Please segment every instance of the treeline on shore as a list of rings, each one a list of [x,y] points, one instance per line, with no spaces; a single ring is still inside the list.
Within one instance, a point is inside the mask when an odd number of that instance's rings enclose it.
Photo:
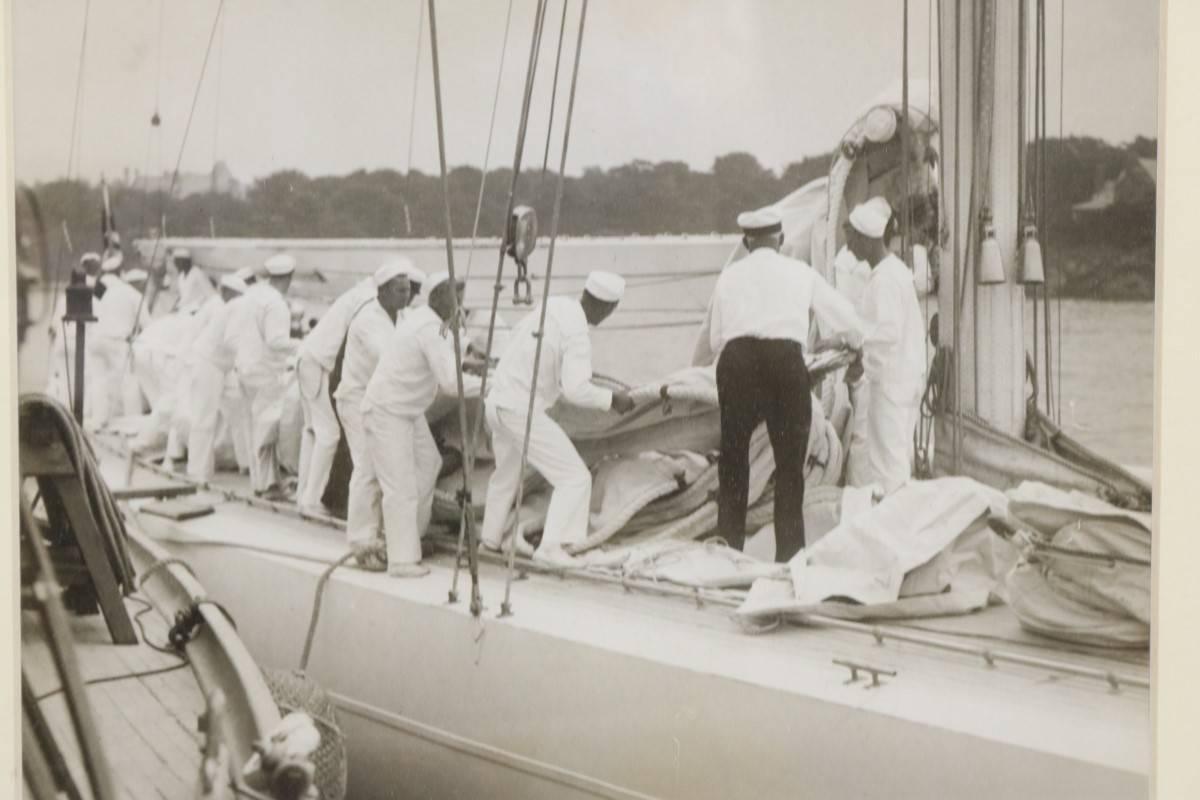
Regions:
[[[109,185],[116,225],[125,240],[156,234],[163,216],[170,236],[350,238],[365,237],[435,237],[445,235],[441,177],[437,175],[384,169],[313,178],[295,170],[280,171],[253,181],[241,197],[214,192],[167,199],[166,192],[144,192],[137,183]],[[1155,194],[1153,181],[1137,161],[1156,158],[1156,141],[1141,138],[1122,148],[1093,138],[1073,137],[1046,143],[1047,270],[1063,296],[1134,299],[1154,297]],[[708,172],[693,171],[686,163],[634,161],[611,169],[589,168],[564,180],[560,231],[565,234],[598,236],[735,233],[737,212],[770,203],[829,171],[831,153],[805,158],[778,172],[765,168],[749,153],[731,153],[717,158]],[[33,185],[53,240],[63,239],[63,223],[80,251],[99,242],[101,187],[88,182],[59,180]],[[452,169],[448,176],[452,226],[455,236],[471,236],[482,174],[478,168],[463,166]],[[543,232],[550,229],[557,175],[537,169],[521,172],[516,202],[536,207]],[[488,172],[479,223],[479,236],[500,235],[512,170],[500,167]],[[1082,213],[1072,210],[1112,181],[1114,200],[1107,208]]]

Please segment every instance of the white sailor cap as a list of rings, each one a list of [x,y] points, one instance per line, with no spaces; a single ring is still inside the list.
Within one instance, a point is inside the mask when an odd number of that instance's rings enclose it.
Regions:
[[[782,219],[778,212],[770,208],[754,211],[747,211],[740,214],[737,219],[738,226],[747,234],[758,234],[763,235],[782,231]]]
[[[108,273],[119,271],[123,263],[123,257],[122,253],[118,251],[118,252],[104,260],[101,267],[102,271]]]
[[[296,263],[295,258],[288,254],[281,253],[269,257],[264,263],[264,268],[268,274],[273,277],[280,277],[290,275],[295,271]]]
[[[185,248],[178,248],[172,251],[172,259],[191,259],[191,255],[189,250]]]
[[[80,266],[82,266],[87,263],[92,262],[99,263],[101,259],[98,253],[92,252],[87,252],[82,255],[79,262]]]
[[[119,246],[121,241],[119,232],[115,231],[110,231],[107,235],[111,243]]]
[[[248,288],[245,282],[237,273],[223,275],[220,281],[220,286],[243,294]]]
[[[247,285],[256,279],[256,272],[254,268],[248,266],[236,270],[233,274]]]
[[[605,271],[597,270],[589,273],[584,287],[586,291],[598,300],[611,303],[619,302],[623,295],[625,284],[625,279],[616,273]]]
[[[427,282],[427,276],[422,270],[414,266],[410,266],[407,272],[410,284],[414,284],[419,287]]]
[[[856,230],[865,236],[872,238],[882,238],[892,213],[891,208],[886,199],[881,196],[875,196],[855,207],[849,216],[850,223]]]
[[[449,282],[450,278],[449,272],[444,270],[436,273],[430,277],[426,286],[428,294],[431,295],[436,288],[442,284]],[[456,282],[460,285],[464,283],[463,278],[458,278]]]
[[[376,287],[380,287],[397,277],[409,275],[412,268],[411,262],[406,258],[396,258],[388,261],[378,268],[373,275],[373,280]]]
[[[129,283],[147,282],[149,275],[145,270],[138,268],[133,268],[126,272],[123,277]]]

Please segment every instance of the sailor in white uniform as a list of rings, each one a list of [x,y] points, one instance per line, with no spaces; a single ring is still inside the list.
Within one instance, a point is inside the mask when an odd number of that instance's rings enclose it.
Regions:
[[[376,287],[376,295],[353,312],[347,334],[340,381],[335,392],[336,409],[347,439],[353,465],[349,481],[346,530],[350,547],[361,549],[382,539],[384,527],[381,486],[372,466],[363,429],[361,404],[368,384],[376,370],[382,351],[394,335],[410,301],[410,275],[414,269],[406,259],[397,259],[384,264],[374,273],[372,282]]]
[[[862,304],[865,329],[862,364],[868,386],[867,413],[867,448],[868,478],[889,494],[908,481],[912,473],[913,440],[926,368],[925,328],[911,272],[901,259],[889,252],[882,240],[892,212],[885,198],[875,197],[854,208],[845,227],[848,246],[855,256],[871,265],[872,272],[864,293]]]
[[[226,400],[227,396],[226,386],[228,374],[234,370],[234,353],[227,345],[234,337],[227,337],[227,327],[235,310],[245,302],[246,284],[233,274],[221,277],[220,304],[204,321],[191,353],[191,371],[187,394],[187,475],[206,482],[215,472],[214,452],[217,436],[218,423],[223,415],[230,427],[246,425],[244,421],[229,419],[241,408],[241,404],[229,405]]]
[[[201,267],[193,263],[190,252],[186,249],[182,248],[173,251],[172,262],[177,273],[176,284],[179,308],[198,307],[208,300],[216,292],[211,282]]]
[[[861,343],[862,324],[850,303],[807,264],[779,253],[783,240],[781,217],[772,210],[742,213],[738,218],[748,255],[723,270],[714,289],[708,343],[717,360],[716,376],[721,419],[721,445],[719,467],[718,531],[730,546],[741,551],[744,543],[749,484],[749,451],[751,436],[759,424],[765,422],[775,461],[775,560],[787,563],[805,544],[803,511],[804,465],[812,419],[812,389],[802,351],[810,333],[811,313],[816,315],[826,338],[836,338],[855,348]]]
[[[103,427],[121,410],[125,380],[132,375],[130,343],[139,330],[149,322],[148,310],[142,302],[142,295],[120,277],[121,258],[114,256],[102,263],[103,271],[94,288],[96,299],[92,305],[96,320],[89,342],[89,391],[94,394],[91,424],[95,427]]]
[[[297,501],[302,511],[327,514],[321,503],[340,437],[340,432],[329,389],[329,377],[334,368],[338,352],[346,336],[351,318],[356,311],[375,296],[377,288],[372,278],[368,277],[353,286],[337,298],[303,340],[298,352],[297,373],[304,422],[301,439],[298,474]]]
[[[610,272],[596,271],[589,274],[581,298],[554,296],[547,301],[542,353],[536,382],[533,373],[540,309],[529,313],[513,330],[497,367],[484,407],[491,434],[496,468],[489,482],[482,533],[482,544],[492,549],[500,549],[518,487],[531,385],[535,387],[527,460],[553,487],[542,539],[534,557],[562,567],[578,563],[563,547],[580,543],[587,537],[592,483],[592,475],[563,429],[545,413],[561,399],[578,407],[625,413],[634,407],[627,392],[614,392],[592,383],[592,359],[589,327],[601,324],[616,308],[624,292],[624,279]]]
[[[252,455],[250,473],[252,487],[256,495],[275,500],[287,499],[280,485],[276,448],[285,392],[284,376],[289,358],[294,354],[297,342],[290,337],[291,317],[288,305],[284,297],[290,286],[295,268],[295,260],[290,255],[280,254],[268,258],[264,264],[268,281],[257,283],[246,291],[241,309],[232,313],[226,329],[235,353],[235,366],[249,412]]]
[[[421,562],[420,537],[424,534],[431,516],[433,493],[442,461],[425,416],[439,392],[453,397],[458,395],[458,380],[453,335],[446,327],[456,305],[453,291],[461,304],[464,284],[453,285],[445,271],[430,278],[428,304],[413,310],[385,344],[361,403],[363,429],[370,466],[380,486],[389,575],[397,577],[418,577],[430,571]],[[462,375],[465,396],[478,396],[481,381],[474,375]]]

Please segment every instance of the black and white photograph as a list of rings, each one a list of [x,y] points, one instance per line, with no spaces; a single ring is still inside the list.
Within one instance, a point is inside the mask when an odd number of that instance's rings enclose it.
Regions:
[[[306,800],[446,798],[1150,798],[1155,791],[1159,589],[1156,425],[1164,179],[1161,74],[1166,11],[1153,0],[8,0],[8,85],[15,325],[13,567],[22,797]]]

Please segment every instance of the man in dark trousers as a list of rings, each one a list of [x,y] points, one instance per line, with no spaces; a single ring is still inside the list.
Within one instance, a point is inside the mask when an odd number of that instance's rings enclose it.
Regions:
[[[810,311],[817,315],[825,335],[840,338],[855,349],[862,344],[861,323],[851,304],[807,264],[779,253],[783,240],[782,220],[774,210],[742,213],[738,218],[748,255],[727,267],[718,278],[711,306],[709,345],[717,360],[716,376],[721,418],[718,525],[720,534],[734,549],[743,549],[749,486],[749,445],[754,428],[765,421],[775,460],[775,511],[776,562],[786,562],[805,545],[803,513],[804,467],[812,415],[812,390],[802,351],[810,329]]]

